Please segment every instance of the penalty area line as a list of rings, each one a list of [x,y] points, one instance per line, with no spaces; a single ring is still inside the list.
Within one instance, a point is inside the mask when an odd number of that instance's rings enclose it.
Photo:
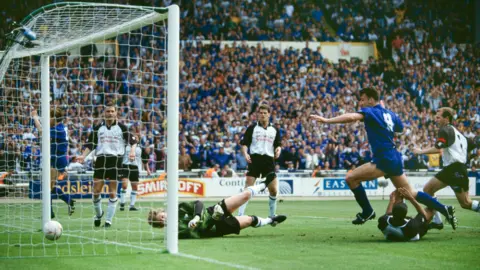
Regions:
[[[167,250],[165,249],[161,249],[145,247],[112,241],[89,237],[76,235],[67,233],[63,233],[64,236],[75,238],[88,240],[99,243],[109,244],[126,247],[143,250],[157,252],[162,252]],[[187,258],[195,260],[200,260],[214,264],[226,266],[233,268],[239,269],[243,269],[258,270],[258,268],[254,268],[238,264],[236,264],[220,261],[210,258],[197,256],[189,254],[183,253],[178,253],[176,254],[170,254],[175,256]],[[19,226],[15,226],[7,224],[0,224],[0,226],[18,228]],[[21,226],[23,230],[33,230],[33,228],[26,228]],[[3,258],[11,258],[9,257],[0,257]],[[17,259],[21,257],[13,257]]]

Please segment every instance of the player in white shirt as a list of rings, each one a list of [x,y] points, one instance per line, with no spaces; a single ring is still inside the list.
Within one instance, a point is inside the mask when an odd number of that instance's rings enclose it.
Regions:
[[[269,193],[269,209],[270,217],[275,216],[276,210],[278,183],[277,177],[275,171],[275,160],[280,156],[281,148],[281,141],[279,132],[270,122],[270,107],[265,104],[261,104],[258,109],[257,114],[257,118],[258,122],[251,125],[247,128],[242,140],[242,153],[248,163],[248,171],[246,174],[246,188],[255,184],[255,180],[260,177],[265,178],[270,183],[268,187]],[[238,208],[238,216],[244,215],[247,203]],[[275,227],[275,222],[271,224]]]
[[[471,210],[480,213],[480,208],[479,201],[471,199],[468,192],[469,188],[469,182],[467,168],[466,164],[467,162],[468,153],[475,148],[474,142],[463,135],[452,125],[454,110],[447,107],[441,107],[436,114],[435,119],[440,128],[437,140],[434,147],[426,149],[413,149],[414,154],[431,154],[442,153],[443,164],[444,168],[431,179],[427,183],[424,188],[424,191],[432,196],[438,191],[448,186],[454,190],[456,197],[462,208]],[[436,216],[432,222],[431,228],[442,229],[443,225],[440,217]]]
[[[150,170],[146,163],[148,162],[148,155],[143,149],[138,146],[139,137],[137,133],[136,135],[130,137],[130,142],[131,143],[127,144],[125,154],[123,160],[123,168],[121,173],[122,185],[120,197],[120,211],[124,211],[125,207],[126,193],[129,180],[132,188],[130,195],[130,202],[129,211],[135,211],[139,210],[135,207],[136,197],[138,188],[139,176],[139,172],[143,169],[140,169],[144,166],[147,172],[147,175],[150,175]]]

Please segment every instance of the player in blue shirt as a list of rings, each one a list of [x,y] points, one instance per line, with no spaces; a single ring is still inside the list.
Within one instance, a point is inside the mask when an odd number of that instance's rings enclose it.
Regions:
[[[67,155],[68,149],[68,138],[66,129],[63,123],[64,117],[64,111],[60,108],[52,108],[50,111],[50,116],[51,120],[50,124],[51,158],[51,194],[55,195],[66,203],[68,207],[68,214],[72,215],[75,209],[75,201],[70,196],[70,194],[65,194],[60,187],[56,185],[57,180],[63,180],[66,175],[66,168],[68,165]],[[35,125],[39,132],[39,134],[42,134],[42,127],[36,110],[32,110],[32,115]],[[55,215],[51,207],[51,217],[54,219]]]
[[[416,200],[430,208],[438,211],[443,214],[456,230],[457,222],[454,212],[454,207],[443,205],[426,193],[416,191],[410,186],[406,177],[403,171],[403,165],[401,155],[397,150],[394,141],[394,133],[403,131],[403,124],[396,114],[379,104],[379,96],[377,91],[371,88],[365,88],[360,91],[360,105],[361,109],[355,113],[347,113],[330,119],[315,115],[311,115],[310,118],[319,122],[329,124],[363,121],[367,132],[367,136],[373,153],[373,160],[353,170],[346,175],[346,181],[349,186],[362,210],[362,212],[357,214],[356,219],[351,222],[357,226],[375,218],[375,213],[360,182],[371,180],[384,176],[390,178],[397,189],[402,187],[406,188],[415,196]]]

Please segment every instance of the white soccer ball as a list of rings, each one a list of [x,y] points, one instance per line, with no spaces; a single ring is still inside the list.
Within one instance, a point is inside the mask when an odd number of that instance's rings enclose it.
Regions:
[[[59,222],[53,220],[48,222],[44,225],[43,231],[46,239],[54,241],[54,240],[58,240],[61,236],[63,231],[63,227],[62,226]]]

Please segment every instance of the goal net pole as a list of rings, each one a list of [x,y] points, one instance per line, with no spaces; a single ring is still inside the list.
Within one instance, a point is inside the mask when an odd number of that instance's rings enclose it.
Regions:
[[[50,65],[49,63],[50,55],[42,55],[40,60],[41,70],[41,97],[40,104],[42,113],[41,116],[42,131],[41,138],[41,152],[43,157],[41,160],[42,171],[41,169],[42,205],[42,227],[51,220],[51,190],[50,186],[51,172],[50,168],[51,164],[50,155],[51,157],[50,140],[50,71],[49,73]]]
[[[179,65],[180,41],[179,37],[180,15],[179,7],[176,5],[171,5],[168,11],[168,61],[167,65],[168,72],[167,77],[168,83],[167,106],[167,155],[168,159],[167,164],[167,182],[168,186],[167,201],[167,225],[170,224],[167,228],[167,251],[173,254],[178,253],[178,164],[179,126]]]

